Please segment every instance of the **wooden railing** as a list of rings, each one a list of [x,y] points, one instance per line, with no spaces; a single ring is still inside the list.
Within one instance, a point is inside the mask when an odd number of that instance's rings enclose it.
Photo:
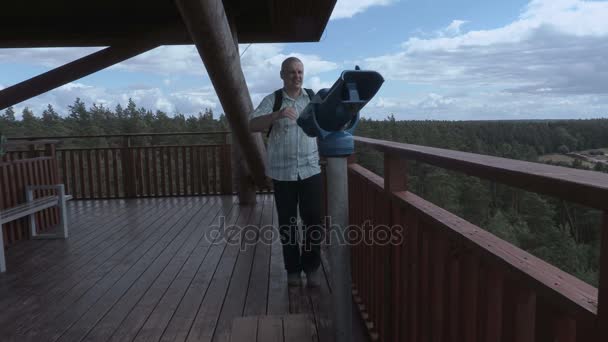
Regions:
[[[350,223],[371,230],[382,225],[390,227],[392,236],[404,236],[398,243],[353,244],[352,251],[354,295],[373,335],[381,341],[490,341],[494,342],[507,341],[608,341],[608,175],[599,173],[433,148],[356,137],[358,142],[384,153],[384,179],[357,164],[349,164]],[[407,191],[406,160],[415,160],[590,206],[604,211],[601,250],[599,290],[451,213]]]
[[[66,191],[77,199],[123,198],[178,196],[217,194],[231,194],[233,190],[231,148],[228,138],[229,132],[187,132],[185,133],[154,133],[83,136],[59,136],[53,138],[62,140],[66,146],[72,141],[77,140],[76,146],[85,144],[89,141],[102,141],[107,147],[64,147],[57,150],[60,178],[66,186]],[[144,139],[198,138],[195,136],[215,137],[211,143],[187,144],[180,143],[152,145]],[[28,139],[46,139],[50,137],[29,137]]]
[[[0,210],[25,202],[25,185],[40,185],[55,184],[59,182],[57,171],[55,148],[56,141],[43,140],[34,142],[14,142],[3,145],[8,149],[0,162]],[[17,241],[28,239],[29,235],[28,221],[24,218],[3,225],[2,232],[6,246],[12,245]],[[42,231],[58,223],[58,212],[56,208],[50,208],[36,214],[38,230]],[[35,196],[49,195],[51,191],[35,191]],[[43,150],[36,147],[43,146]]]

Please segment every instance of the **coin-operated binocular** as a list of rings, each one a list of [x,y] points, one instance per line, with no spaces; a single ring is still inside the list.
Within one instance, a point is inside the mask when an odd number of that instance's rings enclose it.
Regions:
[[[351,155],[354,151],[354,144],[353,133],[359,120],[359,112],[377,92],[384,81],[383,77],[377,72],[360,70],[358,66],[353,70],[345,70],[330,89],[325,88],[320,90],[313,98],[297,119],[297,123],[309,137],[318,137],[319,154],[324,157],[339,157]]]

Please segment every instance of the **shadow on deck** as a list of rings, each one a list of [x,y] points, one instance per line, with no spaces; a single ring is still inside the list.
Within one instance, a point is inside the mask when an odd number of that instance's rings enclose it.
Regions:
[[[260,194],[257,205],[239,207],[234,196],[217,196],[119,200],[76,201],[69,204],[70,234],[69,240],[25,241],[7,251],[7,273],[0,275],[0,341],[229,341],[233,320],[243,316],[284,316],[288,314],[306,314],[314,324],[311,340],[332,341],[330,286],[327,279],[319,289],[300,288],[288,289],[283,264],[280,242],[268,243],[261,242],[258,228],[276,223],[273,196]],[[249,226],[252,234],[238,244],[211,232],[223,222],[227,225]],[[357,341],[364,341],[363,327],[357,317],[355,324]],[[323,266],[326,275],[328,262],[324,260]]]

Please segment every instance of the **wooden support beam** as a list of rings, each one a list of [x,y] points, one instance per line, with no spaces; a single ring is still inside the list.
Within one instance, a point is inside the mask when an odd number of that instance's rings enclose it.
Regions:
[[[253,134],[249,133],[248,114],[253,111],[253,107],[240,62],[240,57],[233,38],[222,0],[175,0],[177,7],[202,59],[233,132],[233,141],[239,145],[250,172],[256,184],[262,186],[266,183],[265,168],[265,151],[260,133]]]
[[[47,72],[7,88],[0,91],[0,110],[11,106],[83,77],[125,60],[126,60],[158,46],[156,43],[145,43],[133,41],[133,43],[125,46],[111,46]]]
[[[238,143],[231,143],[232,161],[233,159],[235,181],[238,198],[238,203],[244,205],[256,203],[257,199],[256,192],[256,187],[254,183],[245,161],[243,158],[243,154]],[[234,16],[228,17],[231,33],[237,53],[239,53],[237,28]]]

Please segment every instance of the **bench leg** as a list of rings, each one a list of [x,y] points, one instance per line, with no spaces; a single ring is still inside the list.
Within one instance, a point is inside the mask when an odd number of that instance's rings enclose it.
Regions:
[[[28,216],[29,225],[30,229],[30,236],[33,240],[34,239],[38,236],[37,231],[36,223],[36,219],[34,214],[32,214]],[[33,190],[26,187],[26,201],[29,202],[33,201]]]
[[[5,253],[3,236],[3,232],[2,225],[0,225],[0,247],[2,250],[0,254],[0,272],[6,272],[6,266]]]
[[[32,239],[54,239],[59,238],[68,239],[68,224],[66,202],[65,186],[62,184],[56,184],[58,185],[48,186],[57,189],[59,215],[59,224],[55,233],[38,234],[36,224],[35,214],[29,215],[30,234]],[[33,200],[33,189],[26,186],[26,200],[29,202]]]
[[[65,188],[63,184],[58,184],[58,190],[59,199],[58,204],[60,213],[59,232],[60,237],[67,239],[68,237],[68,221],[67,214],[66,201]]]

